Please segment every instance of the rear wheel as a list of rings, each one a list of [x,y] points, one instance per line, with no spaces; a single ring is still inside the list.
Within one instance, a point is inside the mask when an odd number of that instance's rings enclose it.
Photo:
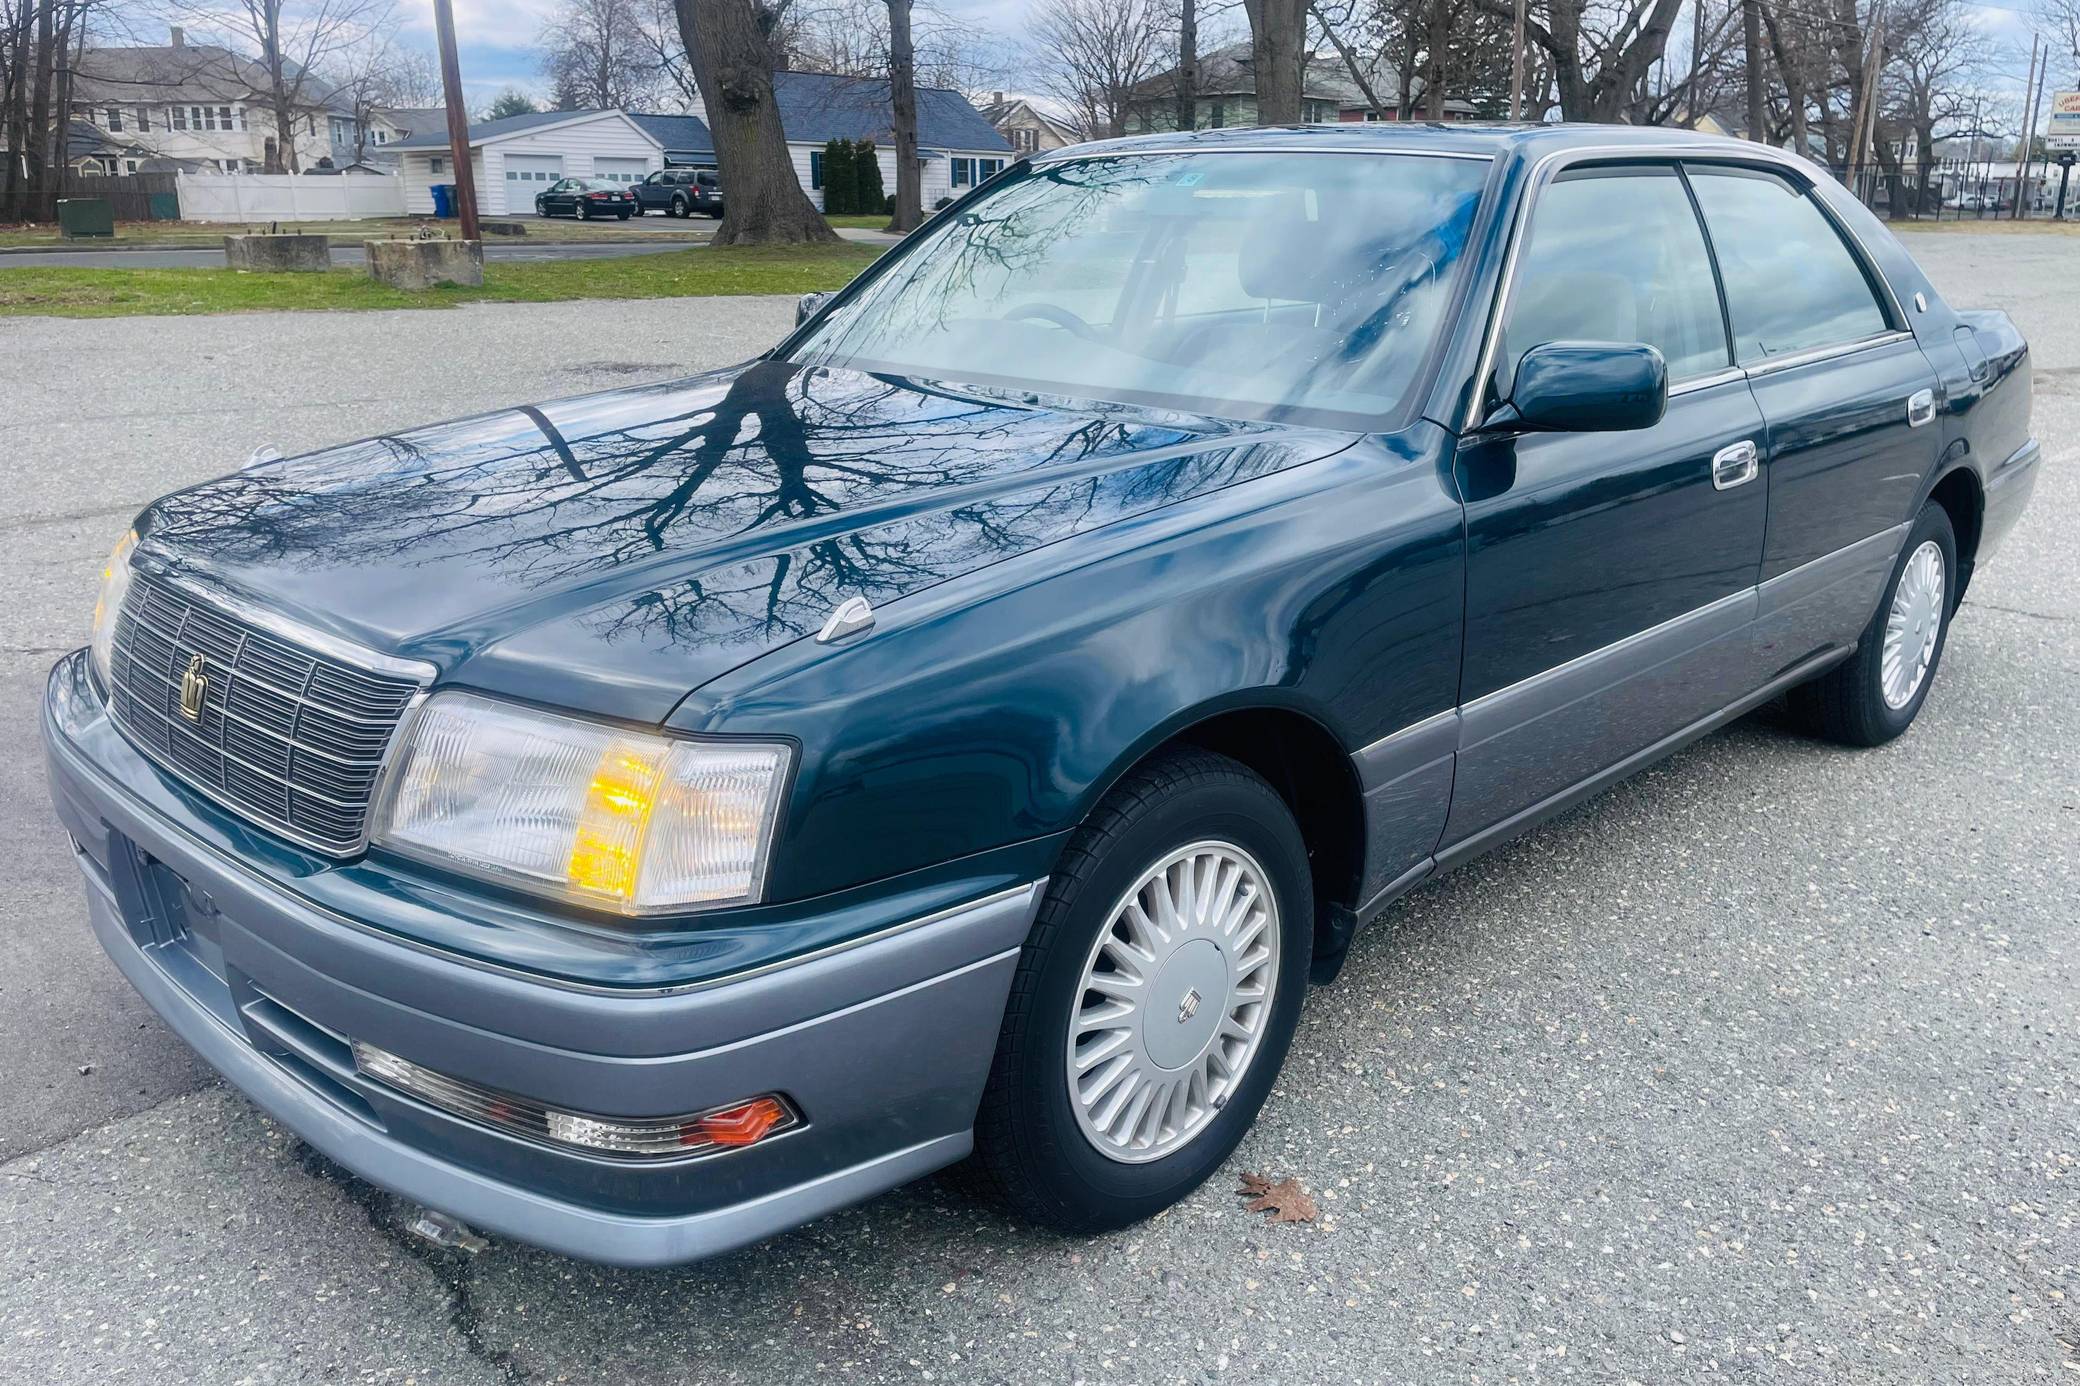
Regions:
[[[1233,1151],[1268,1095],[1292,1038],[1306,984],[1313,931],[1313,902],[1304,841],[1286,805],[1266,782],[1235,761],[1201,750],[1168,752],[1132,774],[1100,804],[1066,848],[1020,959],[977,1127],[977,1163],[1013,1207],[1029,1218],[1070,1232],[1095,1232],[1145,1219],[1190,1193]]]
[[[689,203],[683,198],[675,198],[671,205],[671,215],[683,219],[690,215]]]
[[[1855,655],[1818,679],[1791,691],[1793,714],[1814,733],[1850,746],[1877,746],[1900,735],[1911,725],[1926,699],[1939,666],[1955,604],[1957,560],[1954,528],[1944,507],[1930,501],[1917,518],[1894,566],[1884,595],[1861,637]]]
[[[581,198],[574,203],[574,212],[576,219],[583,221],[591,220],[591,214],[589,204]]]

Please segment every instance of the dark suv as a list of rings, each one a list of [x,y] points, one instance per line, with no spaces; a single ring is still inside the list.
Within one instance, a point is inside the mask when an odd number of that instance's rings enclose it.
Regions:
[[[651,210],[662,210],[671,216],[688,217],[697,211],[718,219],[723,215],[723,195],[718,173],[711,170],[667,169],[652,173],[633,188],[637,199],[637,216]]]

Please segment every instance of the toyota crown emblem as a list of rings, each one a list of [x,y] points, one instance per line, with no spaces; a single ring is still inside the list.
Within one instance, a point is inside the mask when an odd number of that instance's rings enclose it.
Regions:
[[[192,656],[181,679],[179,709],[182,716],[191,722],[200,724],[208,682],[205,672],[205,657],[198,652]]]

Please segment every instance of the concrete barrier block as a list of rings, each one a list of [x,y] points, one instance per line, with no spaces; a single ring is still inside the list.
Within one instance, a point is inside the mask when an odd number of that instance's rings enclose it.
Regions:
[[[227,267],[236,270],[278,272],[321,272],[330,269],[329,239],[323,235],[299,234],[244,234],[224,236]]]
[[[369,274],[376,281],[407,290],[420,290],[443,284],[481,286],[483,269],[482,242],[445,239],[375,240],[364,242]]]

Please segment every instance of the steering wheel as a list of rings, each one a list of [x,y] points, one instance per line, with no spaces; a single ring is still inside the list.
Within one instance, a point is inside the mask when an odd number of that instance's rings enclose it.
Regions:
[[[1100,343],[1102,339],[1096,329],[1070,310],[1049,303],[1031,302],[1013,308],[1002,315],[1004,321],[1031,319],[1042,321],[1058,327],[1085,341]]]

